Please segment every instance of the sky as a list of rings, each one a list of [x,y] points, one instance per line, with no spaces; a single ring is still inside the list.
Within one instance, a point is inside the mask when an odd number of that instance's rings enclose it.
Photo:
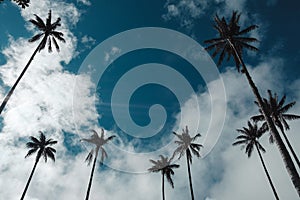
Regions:
[[[229,17],[234,9],[242,13],[240,21],[243,28],[256,23],[260,27],[250,34],[260,41],[254,45],[261,50],[257,53],[244,51],[244,60],[262,96],[266,97],[269,88],[280,96],[287,95],[287,102],[300,101],[300,71],[298,65],[300,61],[299,43],[296,39],[299,33],[300,4],[294,1],[270,0],[210,0],[128,0],[124,1],[110,0],[31,0],[28,8],[22,9],[10,1],[5,0],[0,6],[0,99],[4,98],[39,43],[28,43],[29,39],[39,31],[28,21],[36,14],[45,20],[51,9],[53,21],[60,17],[62,25],[57,30],[63,32],[66,43],[59,43],[61,51],[49,53],[46,49],[37,54],[0,117],[0,199],[15,199],[20,198],[34,163],[35,156],[24,158],[27,152],[26,145],[30,136],[38,136],[38,131],[43,131],[47,137],[57,140],[56,149],[56,162],[39,162],[26,196],[27,200],[81,199],[85,197],[91,168],[84,161],[92,146],[79,141],[92,135],[91,129],[99,131],[104,128],[107,135],[117,135],[115,139],[105,147],[109,155],[101,167],[98,162],[94,176],[90,199],[112,199],[152,200],[161,198],[161,174],[146,172],[151,166],[149,159],[158,159],[160,155],[171,156],[175,148],[173,131],[180,133],[185,126],[189,127],[191,136],[201,133],[202,137],[197,142],[203,145],[200,158],[193,157],[192,173],[195,198],[201,200],[274,199],[273,195],[256,152],[249,159],[240,147],[233,147],[232,143],[238,134],[235,130],[245,126],[250,117],[258,113],[251,90],[244,76],[237,72],[233,61],[225,62],[219,69],[205,50],[204,40],[215,37],[217,33],[212,27],[214,15]],[[297,194],[286,171],[276,145],[269,144],[267,133],[260,141],[267,151],[263,155],[280,199],[297,199]],[[166,182],[166,199],[181,200],[190,198],[185,157],[174,161],[181,167],[175,170],[173,190]],[[296,152],[300,152],[299,121],[292,121],[287,134]],[[299,114],[300,108],[298,102],[289,112]]]

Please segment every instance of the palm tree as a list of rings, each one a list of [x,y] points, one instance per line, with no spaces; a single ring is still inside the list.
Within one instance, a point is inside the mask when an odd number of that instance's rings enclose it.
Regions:
[[[84,141],[94,144],[96,147],[90,151],[86,159],[86,160],[88,163],[89,166],[91,162],[95,152],[95,155],[92,169],[89,182],[85,200],[87,200],[89,199],[89,195],[92,183],[93,176],[95,168],[96,162],[98,155],[99,150],[101,150],[101,157],[100,164],[102,164],[104,160],[107,156],[107,153],[103,147],[107,142],[111,140],[115,137],[114,135],[109,137],[105,139],[104,136],[104,130],[102,127],[101,132],[101,136],[99,137],[98,133],[94,130],[92,130],[93,134],[90,139],[81,139]]]
[[[189,133],[188,126],[186,126],[186,128],[181,131],[183,131],[182,134],[177,134],[176,132],[172,132],[178,137],[179,140],[174,143],[178,145],[178,146],[174,152],[172,159],[176,154],[179,154],[178,160],[179,159],[186,154],[189,180],[191,196],[192,200],[194,200],[194,196],[192,183],[192,179],[190,167],[190,164],[192,164],[192,153],[198,157],[199,158],[200,157],[200,153],[199,152],[201,147],[203,147],[201,144],[193,143],[197,138],[201,136],[199,133],[197,134],[193,137],[191,137]]]
[[[29,6],[30,0],[12,0],[15,2],[24,9]],[[5,0],[0,0],[0,4],[1,3]]]
[[[51,139],[46,139],[45,134],[44,136],[43,132],[39,131],[40,135],[39,139],[36,138],[32,136],[30,138],[31,141],[26,143],[27,148],[29,148],[30,149],[25,157],[26,158],[37,152],[37,153],[34,166],[32,170],[29,178],[26,185],[22,195],[21,198],[21,200],[25,199],[24,198],[32,178],[37,165],[41,157],[44,157],[46,163],[48,157],[54,161],[55,163],[55,155],[56,151],[54,148],[50,147],[58,142],[56,141],[55,141],[50,138]]]
[[[255,147],[258,153],[265,172],[267,177],[270,184],[276,200],[279,200],[276,190],[272,182],[271,178],[264,161],[261,152],[265,153],[265,150],[263,146],[258,141],[261,136],[267,131],[266,126],[261,126],[259,129],[256,123],[254,125],[249,122],[251,121],[248,121],[248,128],[244,127],[242,128],[244,129],[238,129],[236,130],[242,134],[236,137],[237,141],[233,143],[233,146],[240,145],[246,145],[245,153],[249,156],[247,157],[250,158],[252,154],[252,152],[254,148]]]
[[[165,200],[164,183],[164,177],[166,176],[167,181],[169,182],[172,187],[173,188],[174,188],[174,184],[171,176],[175,174],[174,173],[173,168],[179,168],[179,165],[175,164],[171,164],[171,159],[168,159],[168,157],[165,157],[161,155],[159,157],[162,159],[155,161],[150,159],[150,162],[154,164],[155,165],[148,169],[149,172],[161,172],[162,176],[162,199]]]
[[[59,47],[56,39],[57,39],[62,42],[66,42],[65,41],[63,37],[63,33],[56,31],[56,27],[61,26],[60,21],[62,20],[59,18],[53,23],[51,23],[51,10],[49,10],[48,17],[45,24],[43,21],[39,16],[35,15],[36,19],[36,20],[32,19],[29,21],[33,24],[42,32],[38,34],[29,39],[29,42],[33,42],[38,41],[41,37],[42,39],[38,46],[35,50],[25,67],[16,81],[6,96],[2,103],[0,107],[0,114],[1,114],[6,105],[18,84],[28,68],[29,67],[37,52],[39,52],[44,49],[47,43],[48,43],[48,53],[52,52],[52,41],[57,51],[59,52],[60,48]]]
[[[299,168],[300,168],[300,162],[291,144],[290,143],[288,138],[286,134],[285,135],[285,130],[289,130],[290,128],[287,122],[287,120],[292,120],[299,119],[300,117],[300,116],[293,114],[287,114],[285,113],[297,103],[294,101],[285,105],[284,104],[286,99],[286,95],[283,96],[279,102],[276,92],[273,97],[271,90],[268,90],[269,98],[268,100],[264,98],[265,105],[268,110],[268,113],[277,127],[280,129],[291,152]],[[254,122],[263,121],[264,121],[265,126],[267,126],[263,116],[262,114],[254,116],[251,118]],[[270,142],[273,143],[274,139],[272,135],[270,135]],[[259,110],[261,114],[261,109],[259,109]]]
[[[258,41],[254,38],[248,37],[244,37],[243,35],[257,28],[259,26],[252,25],[240,31],[239,21],[241,15],[234,11],[229,22],[226,21],[224,17],[220,19],[217,14],[214,19],[215,23],[214,27],[215,27],[219,34],[220,37],[204,41],[205,43],[210,44],[205,50],[209,50],[216,49],[212,55],[214,58],[219,52],[220,56],[218,62],[219,66],[221,64],[225,56],[227,55],[227,59],[234,58],[236,65],[237,70],[240,71],[240,65],[242,68],[241,72],[245,75],[252,90],[257,100],[258,104],[262,111],[262,113],[272,134],[283,159],[286,168],[291,178],[293,184],[299,196],[300,196],[300,180],[299,175],[285,145],[282,140],[271,118],[267,113],[267,109],[264,104],[261,96],[255,84],[252,79],[242,58],[243,49],[246,49],[255,51],[259,50],[257,48],[249,44],[250,43]]]

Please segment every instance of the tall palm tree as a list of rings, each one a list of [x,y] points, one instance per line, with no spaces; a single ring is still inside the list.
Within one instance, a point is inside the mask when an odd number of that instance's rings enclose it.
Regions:
[[[285,132],[285,130],[289,130],[290,128],[287,122],[287,120],[291,120],[300,119],[300,115],[290,114],[285,113],[297,103],[294,101],[284,105],[286,99],[286,95],[283,96],[279,102],[278,97],[276,93],[273,95],[271,90],[268,90],[269,98],[268,100],[264,98],[265,105],[268,110],[268,113],[277,127],[280,129],[291,152],[299,168],[300,168],[300,162]],[[259,115],[254,116],[251,118],[254,122],[263,121],[266,127],[266,123],[263,115],[262,114]],[[272,135],[270,135],[270,142],[273,143],[274,139]],[[259,111],[262,113],[260,108]]]
[[[215,50],[211,57],[214,57],[220,53],[220,56],[218,62],[219,66],[221,64],[225,56],[227,55],[227,59],[234,58],[236,65],[237,70],[240,71],[240,67],[242,67],[241,72],[245,75],[252,90],[257,100],[258,104],[262,111],[262,113],[272,134],[283,159],[286,168],[291,178],[293,184],[299,196],[300,196],[300,180],[299,175],[285,145],[282,140],[271,118],[267,113],[267,109],[264,105],[263,100],[255,84],[252,79],[242,58],[243,49],[246,49],[255,51],[259,50],[248,43],[257,42],[257,39],[250,37],[245,37],[244,35],[249,32],[257,28],[259,26],[252,25],[242,30],[241,31],[239,23],[240,15],[235,11],[232,16],[229,22],[226,21],[224,17],[220,19],[217,14],[214,19],[215,23],[214,28],[219,32],[219,36],[220,37],[204,41],[206,43],[210,45],[205,50]]]
[[[61,19],[59,18],[53,23],[51,23],[51,10],[49,10],[48,17],[45,23],[43,21],[39,16],[35,15],[36,19],[32,19],[29,21],[39,29],[42,32],[38,34],[29,39],[29,42],[35,42],[42,38],[41,42],[39,44],[32,55],[25,67],[12,87],[6,96],[2,103],[0,107],[0,114],[1,114],[10,98],[21,79],[30,65],[36,54],[45,48],[45,47],[48,42],[48,53],[52,52],[52,42],[59,53],[60,48],[59,47],[56,39],[57,39],[62,42],[66,42],[65,41],[63,37],[63,33],[56,31],[57,27],[62,25],[60,23]]]
[[[93,176],[97,159],[99,150],[101,150],[101,157],[100,164],[102,164],[104,160],[107,156],[107,153],[103,147],[108,141],[112,140],[112,139],[117,136],[109,136],[108,138],[104,138],[104,130],[102,127],[101,132],[101,136],[99,137],[98,133],[94,130],[92,130],[93,134],[90,139],[82,139],[82,141],[85,141],[91,143],[95,145],[95,148],[90,151],[86,159],[86,160],[88,163],[89,166],[91,162],[95,152],[94,162],[93,160],[93,165],[91,173],[87,191],[85,200],[88,200],[92,183]]]
[[[54,148],[50,147],[58,142],[56,141],[55,141],[50,138],[51,139],[46,139],[45,134],[44,136],[43,132],[39,131],[40,135],[39,139],[38,139],[35,137],[31,136],[30,139],[31,141],[26,143],[27,148],[29,148],[30,149],[25,157],[26,159],[29,155],[30,156],[37,152],[37,153],[34,166],[32,170],[29,178],[26,185],[20,200],[23,200],[24,198],[32,178],[37,165],[41,157],[44,157],[45,162],[47,162],[47,158],[49,157],[51,159],[55,162],[55,155],[56,151]]]
[[[261,126],[259,129],[256,123],[255,124],[251,124],[249,120],[248,122],[248,127],[243,127],[243,129],[238,129],[236,130],[242,134],[236,137],[237,141],[233,143],[233,146],[240,145],[245,145],[245,152],[248,156],[248,158],[250,158],[252,154],[252,152],[254,148],[255,147],[258,153],[265,172],[273,192],[276,200],[279,200],[279,198],[275,188],[272,182],[271,178],[264,161],[261,152],[265,153],[265,150],[263,146],[258,141],[261,136],[267,131],[266,126]]]
[[[29,6],[30,0],[12,0],[15,2],[24,9]],[[4,1],[5,0],[0,0],[0,3]]]
[[[192,178],[191,173],[190,166],[192,163],[192,153],[198,157],[199,158],[200,157],[200,153],[199,152],[201,147],[204,147],[200,144],[194,143],[194,142],[197,138],[201,136],[199,133],[197,134],[193,137],[191,137],[189,133],[188,126],[186,126],[185,129],[181,130],[183,131],[182,134],[178,134],[175,132],[172,133],[175,134],[179,140],[175,141],[175,145],[176,143],[178,146],[174,152],[172,159],[176,154],[179,154],[178,160],[179,159],[186,154],[188,172],[190,189],[191,195],[192,200],[195,200],[194,195],[192,183]]]
[[[179,165],[177,164],[171,164],[171,159],[168,159],[168,157],[163,157],[165,156],[160,155],[160,160],[155,161],[150,159],[150,162],[155,165],[148,169],[149,172],[161,172],[162,176],[162,199],[165,200],[164,183],[164,177],[166,176],[167,181],[169,182],[172,188],[174,188],[174,184],[171,176],[175,174],[174,173],[173,169],[175,168],[179,168]]]

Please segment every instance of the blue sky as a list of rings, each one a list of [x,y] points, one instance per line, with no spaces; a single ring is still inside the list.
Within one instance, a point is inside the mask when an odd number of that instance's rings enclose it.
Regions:
[[[0,196],[7,200],[19,198],[30,172],[34,158],[23,159],[26,154],[25,142],[30,135],[37,135],[39,130],[46,132],[48,137],[58,139],[56,163],[40,163],[27,194],[27,199],[82,199],[85,195],[90,169],[84,162],[90,146],[79,142],[80,138],[91,135],[90,128],[99,131],[102,126],[109,135],[118,135],[117,139],[107,147],[109,155],[104,167],[99,167],[95,175],[90,199],[160,199],[160,175],[145,172],[151,165],[149,158],[158,159],[159,154],[171,155],[174,148],[172,131],[180,132],[185,125],[189,125],[192,135],[201,132],[202,136],[198,142],[204,144],[203,159],[194,159],[192,168],[194,188],[196,199],[216,200],[249,199],[272,199],[273,197],[256,153],[249,160],[239,148],[231,146],[237,134],[235,129],[245,126],[250,116],[257,113],[257,109],[253,102],[253,96],[245,78],[235,70],[233,62],[224,63],[218,73],[212,60],[206,60],[208,54],[202,50],[203,56],[200,60],[212,66],[210,73],[199,73],[198,69],[182,55],[195,50],[179,39],[166,38],[162,31],[162,45],[172,40],[166,47],[181,51],[181,57],[172,51],[150,48],[139,49],[127,53],[123,46],[112,39],[110,49],[98,53],[99,57],[89,60],[92,50],[102,49],[103,42],[119,35],[122,41],[124,31],[146,27],[156,27],[171,30],[177,36],[185,36],[204,46],[203,40],[215,37],[216,33],[212,26],[214,13],[228,18],[235,9],[242,13],[241,22],[243,27],[256,23],[260,28],[251,34],[261,41],[256,45],[260,50],[257,54],[245,52],[244,59],[262,95],[266,96],[266,90],[271,89],[281,95],[288,94],[288,101],[299,101],[300,70],[298,66],[300,59],[299,41],[295,38],[299,35],[300,3],[290,1],[270,0],[265,1],[233,0],[216,0],[212,1],[198,0],[131,0],[125,1],[109,0],[75,0],[71,1],[47,0],[32,0],[29,8],[23,10],[8,0],[0,4],[0,96],[2,100],[8,89],[14,82],[36,46],[26,41],[38,31],[28,22],[36,13],[44,20],[50,8],[53,13],[53,21],[58,17],[62,17],[62,26],[58,28],[65,34],[66,44],[61,43],[61,53],[43,51],[37,55],[6,108],[1,118],[0,149]],[[281,199],[297,199],[297,195],[288,177],[276,146],[268,144],[268,137],[264,136],[261,141],[267,150],[265,159]],[[175,161],[182,166],[175,173],[174,179],[175,185],[174,190],[166,184],[166,193],[167,199],[181,200],[189,197],[185,159]],[[291,130],[288,134],[296,152],[300,152],[299,138],[299,122],[291,122]],[[153,77],[155,82],[140,85],[132,94],[129,99],[125,98],[132,83],[145,81]],[[128,46],[137,43],[143,46],[142,33],[136,35],[136,40],[128,41]],[[99,78],[97,73],[106,63],[111,63]],[[297,103],[291,112],[300,114],[300,107]],[[142,75],[130,77],[130,73],[137,74],[140,68]],[[212,79],[206,77],[210,74],[217,73]],[[85,63],[97,63],[89,68]],[[148,63],[149,71],[141,67]],[[114,94],[115,87],[119,86],[119,92]],[[130,118],[124,113],[128,107]],[[118,116],[113,115],[113,107]],[[5,184],[7,179],[12,184]],[[95,75],[100,81],[94,80]],[[158,83],[171,83],[166,85]],[[120,80],[125,80],[118,85]]]

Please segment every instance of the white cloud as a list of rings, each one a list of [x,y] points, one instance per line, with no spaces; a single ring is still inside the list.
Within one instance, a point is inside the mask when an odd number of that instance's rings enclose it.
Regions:
[[[112,58],[110,57],[115,57],[117,55],[121,53],[121,49],[117,47],[114,46],[114,48],[113,46],[109,52],[105,52],[104,62],[105,60],[105,62],[109,62],[113,61],[111,60]]]
[[[165,6],[166,9],[167,7],[167,13],[166,13],[162,16],[166,21],[170,20],[174,18],[179,20],[181,26],[188,28],[192,28],[195,19],[197,19],[203,15],[208,5],[208,2],[204,0],[181,0],[177,1],[167,0]]]
[[[87,44],[92,43],[90,44],[94,45],[96,41],[93,37],[85,35],[85,37],[84,35],[81,39],[81,41],[83,44]]]
[[[77,2],[81,3],[87,6],[91,6],[91,2],[88,0],[77,0]]]

